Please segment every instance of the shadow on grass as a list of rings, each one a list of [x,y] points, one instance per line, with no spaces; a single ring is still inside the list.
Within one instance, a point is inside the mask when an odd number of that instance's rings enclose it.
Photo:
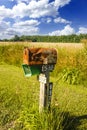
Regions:
[[[59,112],[58,114],[59,109],[58,111],[58,108],[54,108],[56,109],[52,110],[53,117],[54,119],[52,120],[55,120],[53,129],[51,130],[86,130],[87,129],[87,125],[86,121],[87,123],[87,115],[77,116],[73,115],[69,112]],[[85,122],[86,124],[85,124],[86,126],[84,126],[84,124]]]
[[[64,130],[77,130],[80,125],[82,125],[82,127],[84,127],[84,124],[81,123],[81,119],[82,120],[86,119],[87,121],[87,115],[77,116],[72,116],[68,113],[70,112],[66,112],[65,114],[64,112],[65,117],[62,123],[63,129]],[[82,128],[81,130],[84,129],[85,130],[87,128]]]

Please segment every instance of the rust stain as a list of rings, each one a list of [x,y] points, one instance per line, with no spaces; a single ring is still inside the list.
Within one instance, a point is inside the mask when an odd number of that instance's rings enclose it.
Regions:
[[[57,60],[57,50],[53,48],[30,48],[26,47],[25,49],[24,47],[23,56],[23,63],[28,65],[32,65],[47,64],[56,64]]]

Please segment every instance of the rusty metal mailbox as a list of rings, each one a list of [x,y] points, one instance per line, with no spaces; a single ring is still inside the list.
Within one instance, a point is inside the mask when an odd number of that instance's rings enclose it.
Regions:
[[[23,53],[23,68],[25,73],[26,71],[25,75],[29,76],[27,75],[32,75],[42,73],[40,72],[45,70],[46,72],[46,69],[47,69],[50,68],[49,69],[51,72],[54,68],[55,63],[56,65],[57,59],[57,53],[56,49],[52,48],[31,48],[25,47]],[[27,71],[29,72],[32,74],[27,74],[27,72],[26,70],[29,70],[30,68],[30,71]],[[48,67],[49,68],[45,68],[47,67],[46,66],[46,65],[50,65]],[[33,70],[33,74],[32,72]]]
[[[23,58],[23,63],[29,65],[35,65],[50,64],[56,64],[57,60],[57,53],[56,49],[50,48],[26,48],[24,49]]]
[[[54,68],[57,61],[57,53],[56,49],[52,48],[30,48],[26,47],[25,49],[24,47],[23,56],[23,65],[22,65],[25,75],[25,76],[29,77],[33,75],[39,75],[38,80],[39,78],[40,86],[40,93],[39,108],[39,112],[42,112],[43,111],[43,107],[44,108],[50,109],[51,102],[52,92],[53,83],[48,81],[50,81],[50,75],[49,75],[51,71],[53,71]]]

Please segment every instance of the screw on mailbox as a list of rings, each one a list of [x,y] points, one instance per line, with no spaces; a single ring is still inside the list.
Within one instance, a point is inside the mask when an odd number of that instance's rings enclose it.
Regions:
[[[25,47],[23,53],[23,63],[22,68],[23,66],[24,73],[26,77],[29,77],[33,75],[39,75],[39,79],[38,77],[40,84],[40,93],[39,108],[39,112],[42,112],[46,107],[47,109],[50,108],[51,102],[52,92],[53,84],[54,83],[50,82],[50,72],[52,72],[54,70],[55,66],[55,65],[57,62],[57,53],[56,49],[52,48],[31,48]]]

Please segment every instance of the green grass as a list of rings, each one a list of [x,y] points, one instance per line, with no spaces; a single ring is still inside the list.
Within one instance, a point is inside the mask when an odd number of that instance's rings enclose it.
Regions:
[[[86,130],[87,126],[87,88],[86,88],[82,86],[69,85],[59,82],[56,77],[56,79],[52,77],[51,76],[51,81],[55,82],[54,83],[52,100],[52,104],[50,112],[46,111],[41,114],[39,114],[39,83],[36,78],[36,76],[35,76],[28,78],[24,77],[23,71],[22,68],[11,65],[3,64],[1,65],[0,66],[0,124],[1,130],[5,130],[3,129],[10,130],[57,130]]]
[[[87,49],[76,49],[68,48],[70,49],[56,47],[58,51],[58,61],[55,67],[55,69],[51,74],[51,80],[54,84],[53,87],[52,102],[50,111],[45,110],[43,113],[39,113],[39,91],[40,93],[39,81],[37,81],[37,77],[35,76],[28,78],[25,77],[22,68],[22,58],[24,45],[20,44],[16,44],[12,45],[8,44],[9,45],[0,45],[0,130],[86,130],[87,128]]]

